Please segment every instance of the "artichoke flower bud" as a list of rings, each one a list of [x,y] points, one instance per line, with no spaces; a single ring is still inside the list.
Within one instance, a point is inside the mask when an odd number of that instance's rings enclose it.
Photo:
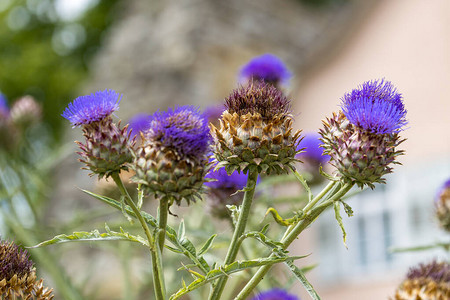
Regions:
[[[48,300],[53,299],[52,290],[43,287],[42,279],[38,282],[36,282],[36,277],[35,270],[33,266],[33,262],[29,259],[29,255],[26,250],[20,249],[14,242],[0,241],[0,294],[7,299],[25,299]]]
[[[299,151],[297,147],[300,140],[300,131],[293,132],[293,119],[290,113],[290,101],[284,96],[282,92],[270,84],[258,82],[253,82],[246,86],[234,90],[229,97],[225,99],[226,110],[221,116],[219,129],[210,124],[214,140],[213,151],[216,159],[219,163],[216,168],[224,166],[229,175],[235,170],[245,173],[249,170],[253,171],[279,174],[285,172],[290,168],[294,168],[293,163],[298,160],[294,157]]]
[[[242,201],[242,194],[236,192],[244,188],[247,182],[247,176],[239,173],[235,171],[229,176],[223,167],[220,170],[212,171],[206,175],[206,178],[214,179],[216,181],[211,181],[204,183],[208,188],[209,186],[208,193],[207,209],[211,215],[219,219],[226,219],[230,217],[230,212],[226,206],[229,205],[234,205],[238,206]]]
[[[292,74],[278,57],[272,54],[266,54],[255,57],[242,67],[239,74],[239,81],[244,85],[250,82],[255,81],[264,82],[272,85],[278,88],[280,85],[288,82],[292,75]]]
[[[105,90],[90,95],[79,97],[70,103],[62,115],[72,123],[74,127],[78,126],[82,126],[83,134],[85,138],[85,143],[77,142],[82,152],[77,152],[81,157],[80,161],[86,164],[87,168],[91,170],[94,174],[98,174],[99,178],[111,176],[110,175],[121,170],[127,170],[126,164],[133,161],[132,149],[135,140],[131,138],[126,126],[121,129],[120,122],[116,125],[113,121],[111,115],[118,107],[120,100],[118,93],[111,90]]]
[[[421,264],[418,266],[413,268],[408,272],[407,277],[398,288],[395,295],[394,300],[413,300],[420,299],[441,300],[450,299],[450,264],[443,262],[439,263],[435,261],[428,264]]]
[[[133,180],[144,185],[144,191],[148,194],[152,194],[157,198],[167,197],[172,205],[174,200],[179,206],[183,199],[189,203],[197,198],[201,199],[200,194],[203,190],[206,175],[211,167],[207,155],[211,141],[206,119],[196,108],[189,106],[183,106],[164,112],[158,112],[151,116],[150,127],[141,135],[142,143],[136,150],[133,166],[136,174]]]
[[[14,124],[22,127],[26,127],[36,123],[40,121],[42,116],[42,109],[39,103],[31,96],[24,96],[16,101],[13,105],[10,112],[11,120]]]
[[[450,232],[450,179],[444,183],[444,184],[438,193],[437,198],[435,203],[436,211],[436,215],[438,220],[441,227],[448,232]]]
[[[392,172],[392,164],[399,164],[395,159],[404,153],[396,148],[404,141],[398,134],[407,123],[405,119],[406,111],[403,104],[402,97],[388,81],[381,80],[380,82],[376,81],[368,82],[344,96],[342,105],[343,111],[334,114],[323,122],[324,128],[319,131],[322,138],[324,153],[331,157],[330,163],[335,166],[343,181],[354,182],[361,188],[366,185],[374,189],[374,183],[385,183],[384,175]]]

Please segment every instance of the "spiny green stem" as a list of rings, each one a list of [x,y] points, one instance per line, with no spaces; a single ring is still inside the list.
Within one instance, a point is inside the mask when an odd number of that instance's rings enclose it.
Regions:
[[[320,214],[335,201],[341,198],[352,188],[353,184],[351,183],[347,183],[338,190],[340,191],[337,192],[326,201],[318,206],[310,210],[307,216],[301,221],[295,225],[292,229],[281,241],[283,249],[285,249],[297,238],[300,233],[312,223],[313,223]],[[242,300],[246,299],[267,273],[270,269],[272,267],[268,265],[259,268],[257,272],[236,297],[235,300]],[[326,194],[321,192],[322,196]],[[274,254],[270,255],[274,257]]]
[[[238,219],[233,235],[225,260],[224,265],[231,264],[236,259],[239,249],[239,240],[240,236],[244,233],[248,219],[253,198],[258,174],[257,172],[250,172],[249,170],[243,201]],[[218,281],[214,287],[209,297],[210,300],[219,300],[222,293],[228,278],[227,276],[222,276]]]
[[[118,173],[112,173],[111,176],[118,187],[121,193],[124,197],[126,202],[131,208],[135,214],[141,225],[144,231],[146,236],[149,243],[149,247],[152,260],[153,280],[155,290],[156,298],[158,300],[165,300],[166,298],[165,286],[163,274],[162,261],[160,257],[161,253],[156,245],[153,237],[148,226],[143,217],[140,211],[136,206],[122,182],[120,178]]]

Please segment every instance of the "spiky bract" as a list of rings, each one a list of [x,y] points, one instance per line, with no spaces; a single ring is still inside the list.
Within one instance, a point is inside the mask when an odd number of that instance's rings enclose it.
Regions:
[[[438,220],[441,227],[448,232],[450,232],[450,179],[443,184],[443,185],[440,189],[437,196],[435,204],[436,208],[436,215]]]
[[[276,56],[272,54],[263,54],[265,55],[258,56],[254,58],[241,68],[239,76],[240,82],[244,83],[251,80],[258,81],[262,81],[276,85],[280,83],[285,83],[289,80],[292,75],[283,62]]]
[[[286,291],[282,289],[275,288],[261,293],[252,298],[251,300],[299,300],[299,298],[294,295],[290,294]]]
[[[375,80],[366,82],[351,92],[344,95],[341,106],[344,114],[351,123],[367,131],[377,134],[390,134],[398,132],[407,124],[406,117],[406,111],[403,103],[401,94],[397,92],[395,88],[390,82],[383,79],[379,81]]]
[[[211,139],[207,125],[207,120],[195,107],[185,106],[174,109],[170,109],[166,112],[159,112],[153,115],[149,130],[142,135],[143,139],[142,145],[136,149],[134,167],[136,174],[133,180],[143,184],[146,193],[152,194],[157,198],[167,197],[171,202],[175,201],[179,205],[184,198],[189,203],[199,197],[203,189],[203,184],[210,165],[207,154]]]
[[[408,272],[407,277],[401,284],[397,290],[394,299],[397,300],[415,300],[419,299],[424,300],[445,300],[450,299],[450,265],[446,262],[439,262],[434,261],[428,264],[421,264],[418,266],[413,268]]]
[[[229,97],[225,99],[226,110],[222,115],[219,129],[211,124],[211,131],[215,141],[213,148],[215,158],[219,163],[216,168],[224,166],[229,174],[236,170],[245,173],[249,170],[276,174],[282,173],[293,167],[293,162],[297,161],[294,156],[298,153],[297,146],[300,141],[300,131],[293,132],[293,120],[289,110],[290,102],[281,92],[269,84],[252,82],[249,86],[239,88],[233,91]]]
[[[320,130],[323,143],[324,153],[331,157],[330,163],[336,167],[343,180],[356,183],[361,189],[365,184],[373,189],[375,183],[385,183],[384,175],[392,172],[391,164],[398,164],[396,158],[404,152],[401,150],[397,150],[396,147],[405,140],[400,139],[398,133],[384,134],[378,134],[372,133],[352,124],[341,111],[337,114],[333,113],[332,117],[323,122],[324,128]]]
[[[111,115],[114,111],[118,110],[120,101],[122,96],[112,90],[106,90],[104,91],[98,91],[90,95],[80,96],[70,103],[63,113],[62,116],[71,122],[74,127],[88,124],[99,121]]]
[[[36,282],[36,277],[35,270],[33,267],[33,263],[29,258],[27,251],[20,249],[14,242],[0,241],[0,296],[5,299],[30,300],[48,300],[53,299],[52,290],[44,287],[43,288],[42,279],[38,282]]]
[[[109,116],[100,121],[91,123],[83,126],[83,134],[85,138],[85,143],[77,142],[82,152],[77,152],[81,157],[80,161],[86,164],[87,168],[91,170],[94,174],[98,174],[100,179],[104,176],[108,177],[113,173],[122,170],[127,170],[126,164],[133,161],[132,148],[134,144],[134,140],[130,137],[130,133],[127,129],[128,125],[121,129],[119,124],[115,124]]]

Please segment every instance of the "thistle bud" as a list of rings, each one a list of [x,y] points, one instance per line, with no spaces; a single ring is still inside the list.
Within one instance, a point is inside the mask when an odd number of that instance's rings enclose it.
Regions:
[[[131,139],[126,126],[121,129],[120,122],[116,125],[112,120],[111,114],[118,109],[118,105],[120,101],[119,95],[114,91],[108,90],[90,95],[79,97],[69,104],[62,116],[69,120],[75,128],[77,126],[82,126],[83,134],[85,138],[85,143],[77,142],[82,151],[77,153],[81,156],[80,161],[86,164],[87,168],[91,170],[94,174],[98,174],[100,179],[104,176],[108,177],[113,173],[122,170],[127,170],[126,163],[132,162],[133,158],[131,151],[135,140]]]
[[[14,124],[22,127],[26,127],[38,122],[39,122],[42,116],[42,109],[39,103],[31,96],[25,96],[15,101],[12,107],[10,112],[11,120]]]
[[[293,132],[293,119],[290,113],[290,102],[278,89],[267,83],[253,82],[247,86],[234,90],[229,97],[225,99],[226,110],[222,115],[219,129],[211,124],[211,130],[214,140],[213,150],[216,160],[221,164],[218,166],[224,166],[229,175],[234,171],[247,173],[248,170],[277,174],[287,172],[287,168],[293,168],[293,162],[298,160],[294,157],[298,153],[297,146],[300,141],[300,131]]]
[[[331,164],[335,166],[344,181],[356,183],[361,188],[366,185],[374,189],[374,183],[385,183],[384,175],[392,172],[392,164],[400,164],[395,160],[399,155],[403,154],[403,150],[397,150],[397,146],[405,140],[399,138],[399,133],[407,123],[405,119],[406,111],[403,104],[402,97],[388,81],[381,80],[380,82],[376,81],[368,82],[344,96],[342,104],[342,111],[323,121],[324,128],[320,130],[323,142],[324,154],[331,156]]]
[[[208,192],[209,197],[207,203],[208,210],[212,216],[221,219],[225,219],[230,217],[230,213],[226,205],[240,205],[242,198],[241,194],[236,194],[236,191],[243,189],[247,182],[247,176],[239,173],[235,171],[229,176],[222,167],[221,169],[208,173],[206,178],[214,179],[215,181],[206,182],[205,185],[209,187]]]
[[[244,65],[240,71],[239,77],[239,81],[243,84],[253,81],[258,81],[263,82],[279,87],[280,83],[286,83],[290,79],[292,75],[291,73],[284,64],[277,56],[270,54],[265,54],[254,58]]]
[[[294,295],[290,294],[286,291],[282,289],[276,288],[261,293],[252,298],[251,300],[299,300],[299,298]]]
[[[189,203],[197,198],[201,198],[200,194],[203,188],[203,184],[210,165],[207,155],[211,140],[206,118],[195,108],[190,106],[183,106],[163,112],[158,112],[151,116],[150,127],[142,135],[142,144],[136,150],[133,167],[136,173],[133,181],[143,184],[146,194],[152,194],[157,198],[167,197],[171,202],[175,201],[179,205],[183,199]]]
[[[441,227],[448,232],[450,232],[450,179],[444,183],[444,184],[439,191],[436,200],[435,204],[436,208],[436,215],[438,220]]]
[[[443,300],[450,299],[450,265],[446,262],[439,263],[435,261],[428,264],[421,264],[418,266],[410,269],[405,280],[401,284],[396,291],[394,300],[417,300],[415,299]]]
[[[36,283],[36,277],[35,270],[33,267],[33,262],[29,259],[29,255],[26,250],[20,249],[14,242],[0,241],[0,295],[6,299],[25,299],[48,300],[53,299],[52,290],[43,287],[42,280]]]

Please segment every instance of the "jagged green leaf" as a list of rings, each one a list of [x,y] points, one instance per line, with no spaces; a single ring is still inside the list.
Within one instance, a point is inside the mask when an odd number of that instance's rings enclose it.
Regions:
[[[320,300],[321,298],[320,297],[314,289],[310,282],[309,282],[305,276],[303,271],[295,265],[293,261],[292,260],[288,260],[284,262],[293,273],[303,286],[311,297],[315,300]]]
[[[171,296],[170,300],[178,299],[182,296],[202,286],[223,276],[228,276],[234,273],[242,271],[251,268],[259,267],[287,261],[292,261],[298,259],[306,257],[304,256],[295,256],[291,257],[287,256],[283,256],[279,257],[275,257],[263,258],[255,260],[238,261],[226,266],[220,266],[210,271],[202,278],[198,278],[192,282],[186,287],[184,287]]]
[[[268,231],[268,229],[270,225],[271,224],[268,224],[264,225],[264,226],[260,231],[260,233],[264,234],[265,236]]]
[[[340,202],[344,205],[343,206],[345,211],[348,217],[352,217],[354,214],[352,208],[349,206],[351,205],[349,205],[343,201]]]
[[[101,233],[96,229],[90,232],[74,232],[73,234],[69,235],[64,234],[58,235],[51,239],[40,243],[36,245],[28,248],[36,248],[50,245],[63,243],[70,242],[78,242],[89,241],[87,242],[96,241],[127,241],[136,242],[148,247],[148,242],[143,238],[139,236],[132,235],[128,233],[124,232],[117,232],[111,231],[107,226],[107,232]]]
[[[197,257],[196,254],[195,248],[191,242],[185,237],[185,241],[181,242],[177,235],[177,231],[173,228],[167,224],[166,229],[166,239],[172,243],[174,247],[169,247],[166,245],[167,248],[173,252],[182,253],[187,257],[202,270],[202,272],[206,274],[210,269],[209,265],[206,262],[202,257]],[[121,209],[121,203],[114,199],[104,196],[96,194],[86,190],[82,190],[82,191],[107,204],[119,210]],[[141,215],[149,226],[153,228],[157,228],[157,220],[151,215],[141,210]],[[131,208],[127,205],[125,205],[125,209],[127,213],[131,216],[135,217],[135,215]]]
[[[346,248],[348,248],[346,243],[346,239],[347,235],[343,224],[341,215],[340,214],[340,202],[338,201],[336,201],[332,204],[334,204],[335,217],[341,229],[343,236],[343,242]]]
[[[207,252],[212,246],[215,238],[216,238],[217,234],[213,234],[204,244],[199,251],[198,254],[200,256]]]
[[[292,171],[294,175],[297,179],[302,185],[307,193],[309,201],[310,201],[313,199],[313,195],[310,188],[307,183],[306,181],[300,173],[294,168],[292,168]]]

